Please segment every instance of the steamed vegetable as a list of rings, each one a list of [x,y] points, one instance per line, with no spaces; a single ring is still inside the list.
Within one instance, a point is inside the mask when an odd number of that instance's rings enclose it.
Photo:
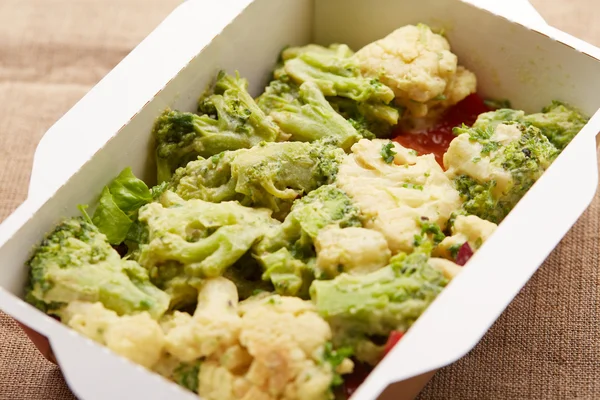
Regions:
[[[159,182],[168,181],[177,168],[182,167],[199,156],[208,157],[225,151],[251,147],[263,141],[270,142],[286,138],[273,121],[264,114],[247,91],[248,82],[237,74],[233,77],[221,71],[217,78],[213,93],[200,99],[198,107],[199,115],[186,112],[175,111],[167,109],[156,121],[153,132],[157,142],[156,158],[158,171],[157,176]]]
[[[161,198],[160,203],[152,203],[143,207],[140,211],[139,220],[147,225],[149,242],[140,247],[139,263],[151,271],[160,275],[160,271],[164,266],[172,268],[173,263],[181,265],[185,274],[192,277],[203,278],[217,277],[244,255],[249,248],[261,237],[273,221],[269,210],[246,208],[235,202],[211,203],[196,199],[184,201],[175,194],[168,190]]]
[[[259,105],[279,126],[285,132],[291,135],[291,140],[310,142],[325,138],[331,139],[333,143],[347,151],[355,142],[359,140],[360,136],[354,127],[333,109],[316,84],[311,81],[304,83],[299,87],[287,79],[271,81],[264,94],[257,99]]]
[[[268,143],[253,148],[221,153],[208,159],[199,159],[178,170],[171,183],[172,189],[184,199],[199,199],[212,202],[236,200],[246,206],[265,207],[273,210],[275,218],[285,217],[295,199],[333,181],[337,173],[338,166],[345,154],[342,150],[333,146],[319,142],[311,143],[285,142],[283,143]]]
[[[466,212],[498,224],[510,211],[548,167],[558,154],[557,150],[542,133],[539,129],[531,125],[515,123],[505,124],[485,123],[478,120],[472,128],[464,127],[454,129],[458,136],[450,145],[444,159],[448,176],[452,179],[464,202],[462,207]]]
[[[374,364],[382,357],[383,347],[376,344],[376,337],[386,337],[393,331],[405,332],[437,296],[448,283],[448,279],[438,270],[429,265],[429,257],[430,247],[424,246],[409,255],[401,253],[393,257],[388,266],[365,275],[357,275],[341,274],[332,280],[314,281],[310,289],[311,297],[315,303],[318,311],[331,325],[334,333],[334,345],[339,346],[351,346],[359,360]]]
[[[308,46],[288,48],[282,52],[283,67],[275,71],[276,79],[286,74],[295,82],[299,84],[306,82],[314,82],[325,96],[340,96],[360,102],[380,102],[386,104],[393,100],[394,94],[392,90],[375,79],[362,77],[358,62],[352,57],[353,53],[347,45],[332,45],[328,48],[316,45],[308,45]]]
[[[39,308],[50,313],[60,313],[61,309],[73,301],[100,302],[109,310],[113,310],[120,315],[146,311],[155,318],[159,317],[167,310],[169,303],[169,296],[157,288],[150,282],[147,271],[134,261],[124,259],[111,247],[106,238],[97,228],[82,217],[66,219],[54,229],[35,250],[28,264],[30,269],[29,284],[27,291],[27,301]]]
[[[314,241],[322,228],[334,225],[342,228],[362,225],[358,219],[359,211],[344,192],[330,185],[324,185],[295,202],[289,214],[281,225],[274,226],[253,249],[253,254],[265,270],[263,277],[271,281],[279,294],[306,296],[310,285],[315,276],[315,258]]]

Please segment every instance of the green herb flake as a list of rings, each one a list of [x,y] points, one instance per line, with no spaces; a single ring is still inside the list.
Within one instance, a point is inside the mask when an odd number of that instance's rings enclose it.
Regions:
[[[332,381],[331,386],[336,387],[341,385],[344,383],[343,379],[340,374],[336,372],[337,368],[342,364],[345,359],[350,357],[353,355],[353,351],[351,347],[342,347],[334,350],[331,342],[326,342],[324,352],[323,361],[330,364],[334,375]]]
[[[392,142],[386,143],[388,144],[383,145],[380,153],[382,158],[387,164],[391,164],[393,162],[394,158],[397,153],[394,149],[394,146]]]
[[[448,248],[450,254],[453,259],[456,259],[457,256],[459,251],[463,244],[455,244],[451,246]]]

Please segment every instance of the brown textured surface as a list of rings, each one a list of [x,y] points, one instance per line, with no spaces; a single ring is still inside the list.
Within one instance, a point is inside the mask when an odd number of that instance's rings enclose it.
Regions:
[[[33,152],[42,134],[159,23],[182,0],[0,0],[0,160],[0,220],[6,217],[26,196]],[[600,203],[600,194],[590,208],[517,297],[477,347],[457,363],[440,371],[421,394],[420,399],[511,399],[529,398],[600,399],[600,330],[597,325],[600,299],[598,264]],[[61,400],[73,398],[56,367],[46,361],[10,319],[0,313],[0,400]],[[600,6],[596,0],[531,0],[552,25],[600,46]]]

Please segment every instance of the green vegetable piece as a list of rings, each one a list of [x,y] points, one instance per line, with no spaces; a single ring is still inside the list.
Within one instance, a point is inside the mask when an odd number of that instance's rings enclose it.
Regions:
[[[342,377],[336,370],[342,363],[346,358],[350,358],[355,353],[351,347],[343,347],[338,349],[334,349],[332,342],[327,342],[325,345],[325,349],[323,357],[324,361],[330,364],[333,371],[334,371],[334,375],[331,386],[333,388],[341,385],[345,382]]]
[[[262,266],[252,257],[251,252],[248,252],[239,260],[230,267],[225,270],[223,276],[233,282],[237,288],[239,299],[244,300],[259,293],[268,292],[273,292],[274,290],[273,284],[269,281],[262,280],[263,271]]]
[[[472,214],[495,223],[500,223],[510,211],[548,167],[559,153],[537,127],[512,121],[512,124],[521,131],[521,137],[504,143],[493,140],[494,131],[498,125],[495,120],[490,119],[489,126],[479,120],[472,128],[464,127],[455,130],[459,133],[469,135],[472,142],[476,142],[482,146],[481,156],[486,158],[493,168],[504,171],[509,174],[510,180],[500,189],[497,180],[481,181],[468,174],[460,174],[454,178],[455,185],[464,201],[463,208],[468,214]]]
[[[540,129],[542,132],[556,148],[562,151],[571,141],[574,137],[587,123],[589,118],[576,109],[562,102],[553,101],[552,104],[544,108],[542,112],[525,116],[524,121]]]
[[[561,152],[573,138],[585,125],[590,119],[574,107],[558,101],[553,101],[550,105],[543,108],[542,112],[527,115],[522,111],[505,108],[501,108],[491,112],[481,114],[473,126],[475,128],[484,127],[493,128],[501,123],[516,123],[533,126],[541,130],[542,134]]]
[[[178,384],[183,387],[195,393],[198,393],[199,375],[201,361],[198,361],[194,363],[182,363],[174,370],[173,375],[173,380]]]
[[[26,298],[28,302],[50,313],[60,313],[60,308],[73,301],[101,302],[106,308],[114,311],[121,315],[147,310],[154,318],[159,318],[168,308],[169,296],[151,284],[147,272],[134,261],[121,259],[118,253],[111,247],[106,238],[95,226],[85,221],[83,216],[62,221],[42,242],[35,250],[28,264],[30,271],[30,280]]]
[[[92,218],[92,222],[98,227],[99,231],[105,235],[110,244],[118,244],[124,241],[132,224],[132,220],[128,217],[126,213],[118,207],[108,187],[104,187],[97,207]]]
[[[421,247],[409,255],[401,253],[393,257],[389,265],[369,274],[357,276],[344,273],[331,280],[313,282],[310,289],[310,295],[319,313],[331,324],[334,334],[333,344],[337,347],[351,346],[358,360],[374,363],[380,359],[384,348],[375,344],[372,340],[377,337],[386,337],[393,331],[405,332],[435,299],[448,282],[441,272],[431,267],[428,263],[431,245]]]
[[[297,198],[325,184],[331,183],[335,178],[339,164],[345,155],[342,149],[323,143],[281,142],[283,143],[267,143],[253,148],[227,152],[209,159],[199,159],[178,170],[171,183],[171,189],[184,199],[199,199],[212,202],[236,200],[245,206],[264,207],[273,210],[275,218],[282,219],[287,215],[293,201]]]
[[[234,78],[222,71],[218,75],[214,88],[214,92],[200,99],[198,109],[201,115],[167,109],[156,121],[153,130],[157,143],[156,157],[157,161],[157,179],[159,183],[169,180],[176,169],[199,157],[208,157],[225,151],[251,147],[263,141],[270,142],[286,138],[275,124],[261,110],[247,91],[248,82],[237,74]]]
[[[139,220],[148,225],[149,243],[140,246],[139,263],[148,270],[161,269],[165,265],[172,267],[172,262],[183,265],[183,271],[187,276],[197,278],[209,278],[221,276],[226,269],[240,259],[248,250],[264,233],[274,221],[270,217],[270,211],[265,209],[253,209],[242,206],[236,202],[211,203],[200,200],[184,201],[175,194],[169,191],[161,197],[161,203],[151,203],[140,209]],[[153,277],[161,274],[153,272]]]
[[[153,200],[153,194],[145,183],[133,175],[131,168],[126,168],[107,186],[113,198],[114,203],[122,210],[126,213],[131,213],[137,211],[141,206],[150,202]]]
[[[392,142],[383,145],[380,153],[381,153],[382,158],[386,163],[391,164],[393,161],[397,153],[394,149],[394,146]]]
[[[291,135],[291,140],[306,142],[311,142],[324,138],[331,138],[336,145],[348,151],[353,144],[358,141],[361,137],[353,126],[334,110],[314,82],[305,82],[298,88],[294,83],[277,80],[271,82],[264,93],[257,100],[258,104],[279,126],[285,132]]]
[[[144,239],[143,232],[137,224],[137,211],[143,205],[152,201],[164,191],[166,185],[160,185],[151,189],[141,180],[134,176],[131,168],[125,168],[108,186],[104,187],[92,218],[91,219],[85,210],[88,206],[80,206],[80,210],[86,219],[98,227],[99,231],[106,236],[110,244],[117,245],[128,239],[139,243]]]
[[[398,124],[399,119],[403,112],[402,108],[393,104],[388,105],[383,103],[371,102],[358,102],[348,98],[338,97],[332,97],[328,99],[333,108],[351,123],[361,136],[367,139],[380,138],[390,136],[392,127]]]
[[[484,104],[489,108],[493,110],[504,109],[509,109],[511,108],[511,104],[509,100],[507,99],[486,99],[485,101],[484,99]]]
[[[353,52],[345,45],[334,44],[328,48],[316,45],[288,48],[282,52],[283,68],[275,72],[276,79],[285,73],[297,83],[301,84],[305,82],[314,82],[325,96],[342,96],[360,102],[378,102],[389,103],[394,97],[393,91],[376,79],[366,78],[361,75],[358,63],[352,56]]]
[[[266,234],[264,238],[253,247],[253,254],[265,271],[262,279],[271,280],[278,294],[306,297],[310,284],[315,277],[314,263],[316,255],[314,249],[313,243],[320,230],[327,226],[336,225],[340,227],[361,226],[358,209],[344,192],[331,185],[324,185],[294,203],[290,213],[282,224],[274,227]]]

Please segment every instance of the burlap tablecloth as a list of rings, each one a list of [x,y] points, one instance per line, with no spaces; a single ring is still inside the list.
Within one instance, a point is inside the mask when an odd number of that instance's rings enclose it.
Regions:
[[[178,4],[181,0],[0,0],[0,203],[0,221],[26,198],[33,153],[43,133],[114,66]],[[600,399],[600,341],[599,239],[600,195],[592,205],[476,348],[460,361],[438,373],[421,395],[420,399],[512,399],[531,398]],[[0,313],[0,400],[64,400],[73,398],[58,369],[43,358],[11,319]],[[592,43],[600,44],[600,4],[595,0],[532,0],[550,23]]]

